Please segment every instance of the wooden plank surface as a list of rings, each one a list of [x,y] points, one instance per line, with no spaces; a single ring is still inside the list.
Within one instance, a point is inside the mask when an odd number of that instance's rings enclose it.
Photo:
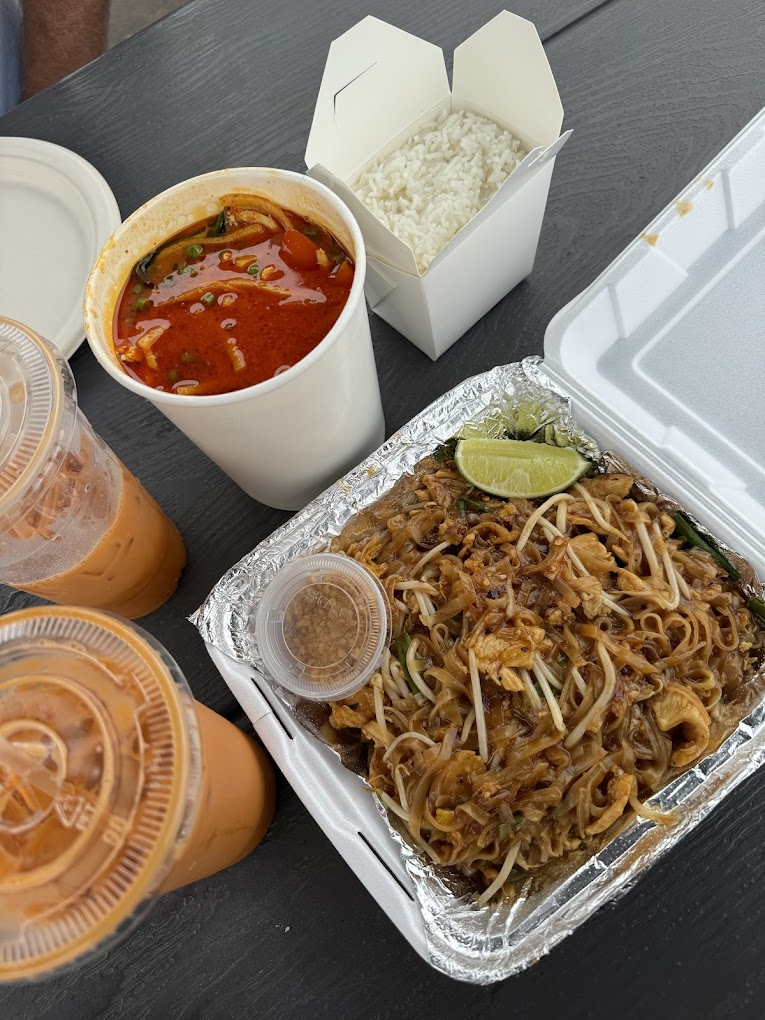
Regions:
[[[234,869],[163,898],[122,947],[70,974],[38,986],[0,991],[0,1016],[23,1020],[102,1018],[319,1017],[587,1017],[613,1011],[624,1017],[693,1017],[762,1016],[765,1011],[763,860],[765,778],[756,775],[614,908],[602,911],[533,970],[489,990],[460,986],[435,973],[409,949],[281,780],[277,821],[260,850]],[[655,0],[549,4],[527,0],[515,10],[535,19],[545,37],[573,136],[557,163],[535,271],[435,365],[376,317],[371,317],[389,433],[464,376],[541,351],[545,326],[554,313],[583,288],[765,103],[763,0]],[[441,44],[447,51],[497,11],[489,2],[387,2],[361,7],[329,0],[270,8],[243,0],[199,0],[0,121],[0,133],[45,137],[82,153],[106,175],[125,215],[154,193],[182,178],[223,165],[258,163],[299,169],[328,42],[368,11]],[[246,498],[157,412],[110,381],[85,348],[72,359],[83,407],[96,427],[177,521],[187,539],[191,562],[177,597],[144,623],[177,656],[198,698],[236,719],[237,708],[185,620],[222,572],[286,517]],[[28,596],[4,593],[0,610],[29,604]]]

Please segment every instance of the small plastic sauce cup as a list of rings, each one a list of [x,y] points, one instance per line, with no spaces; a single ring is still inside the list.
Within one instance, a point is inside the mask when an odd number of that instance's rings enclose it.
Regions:
[[[281,686],[303,698],[319,701],[341,700],[361,689],[375,671],[387,641],[389,629],[389,610],[385,594],[377,579],[359,562],[346,556],[330,553],[321,553],[297,559],[280,570],[264,591],[255,618],[257,646],[267,673]]]

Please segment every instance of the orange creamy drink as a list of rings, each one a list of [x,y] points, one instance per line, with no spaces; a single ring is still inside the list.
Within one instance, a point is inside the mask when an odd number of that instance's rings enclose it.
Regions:
[[[8,614],[0,620],[0,981],[34,978],[71,963],[111,944],[141,918],[155,896],[225,868],[248,854],[262,838],[270,822],[274,804],[274,776],[263,751],[231,723],[195,702],[176,663],[148,634],[121,619],[85,609],[46,607]]]
[[[108,610],[133,619],[156,610],[174,592],[186,560],[185,547],[176,528],[140,484],[93,431],[77,407],[74,381],[67,363],[56,350],[25,327],[0,318],[0,581],[58,603],[83,605]]]

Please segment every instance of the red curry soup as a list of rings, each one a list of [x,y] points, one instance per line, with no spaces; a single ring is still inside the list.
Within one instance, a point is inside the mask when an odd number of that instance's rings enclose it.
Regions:
[[[270,379],[297,363],[319,344],[337,320],[347,300],[354,277],[354,263],[330,231],[262,197],[244,194],[223,197],[221,213],[194,224],[137,261],[120,297],[114,321],[114,343],[117,356],[128,374],[153,388],[185,395],[210,395],[238,390]]]

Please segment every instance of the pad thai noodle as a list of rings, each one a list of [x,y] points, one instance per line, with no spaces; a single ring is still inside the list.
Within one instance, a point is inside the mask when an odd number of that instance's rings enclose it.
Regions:
[[[350,522],[332,547],[363,562],[381,580],[393,613],[393,638],[372,681],[356,695],[331,706],[330,725],[367,746],[369,785],[416,845],[436,864],[454,868],[477,883],[480,905],[500,895],[513,898],[527,880],[575,854],[594,852],[639,815],[664,823],[671,820],[643,803],[676,775],[718,745],[741,715],[741,692],[759,654],[762,639],[743,596],[709,552],[688,546],[675,532],[674,518],[658,504],[644,499],[630,474],[606,473],[583,479],[566,491],[536,502],[493,498],[469,486],[451,461],[426,460],[378,503]]]

